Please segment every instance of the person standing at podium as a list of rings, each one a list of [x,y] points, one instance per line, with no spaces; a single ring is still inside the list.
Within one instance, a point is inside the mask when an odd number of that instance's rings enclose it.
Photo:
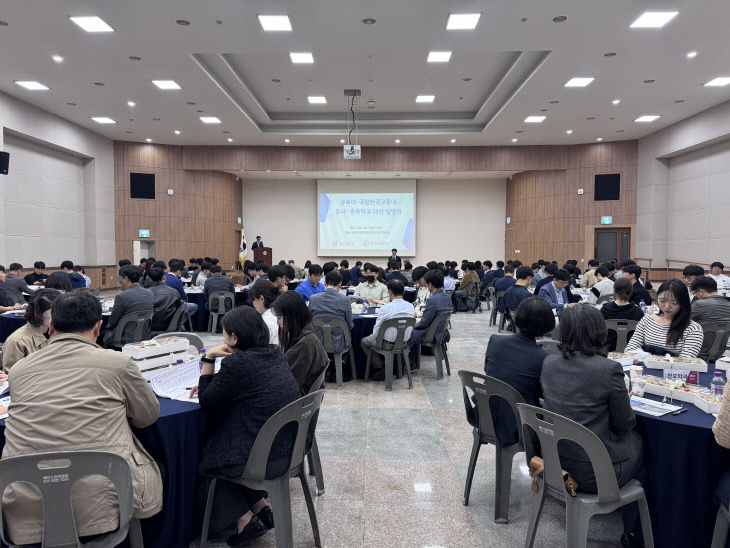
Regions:
[[[256,236],[256,242],[253,243],[251,249],[253,250],[264,247],[264,244],[262,240],[261,236]]]

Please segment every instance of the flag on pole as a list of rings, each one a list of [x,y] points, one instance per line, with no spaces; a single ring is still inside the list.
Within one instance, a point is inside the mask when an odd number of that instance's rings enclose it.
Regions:
[[[242,270],[243,270],[245,262],[247,258],[247,246],[245,236],[245,231],[244,226],[242,223],[241,234],[240,246],[239,255],[239,260]]]

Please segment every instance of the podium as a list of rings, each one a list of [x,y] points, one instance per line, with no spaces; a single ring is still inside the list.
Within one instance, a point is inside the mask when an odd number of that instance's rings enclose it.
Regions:
[[[269,247],[259,247],[253,250],[254,254],[254,262],[258,263],[258,262],[262,261],[266,263],[270,266],[272,266],[272,249]]]

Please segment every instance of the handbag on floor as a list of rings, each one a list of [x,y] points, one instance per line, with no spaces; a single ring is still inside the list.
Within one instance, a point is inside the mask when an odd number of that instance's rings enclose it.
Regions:
[[[530,460],[528,468],[529,468],[529,474],[533,479],[531,487],[533,492],[537,492],[539,488],[537,481],[537,477],[543,474],[544,468],[544,462],[542,458],[538,456],[534,456]],[[572,477],[569,472],[562,470],[563,479],[567,493],[572,497],[577,497],[577,492],[578,484]]]

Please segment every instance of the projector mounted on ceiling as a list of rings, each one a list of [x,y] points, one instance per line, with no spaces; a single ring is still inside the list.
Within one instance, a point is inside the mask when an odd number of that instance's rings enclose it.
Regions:
[[[344,94],[347,99],[348,117],[348,123],[347,127],[348,133],[348,143],[343,147],[344,159],[349,160],[357,160],[361,159],[361,148],[359,144],[353,144],[352,139],[352,133],[355,132],[355,142],[357,142],[357,136],[356,107],[359,107],[358,99],[361,95],[361,89],[345,89]],[[349,126],[352,121],[352,127]]]

